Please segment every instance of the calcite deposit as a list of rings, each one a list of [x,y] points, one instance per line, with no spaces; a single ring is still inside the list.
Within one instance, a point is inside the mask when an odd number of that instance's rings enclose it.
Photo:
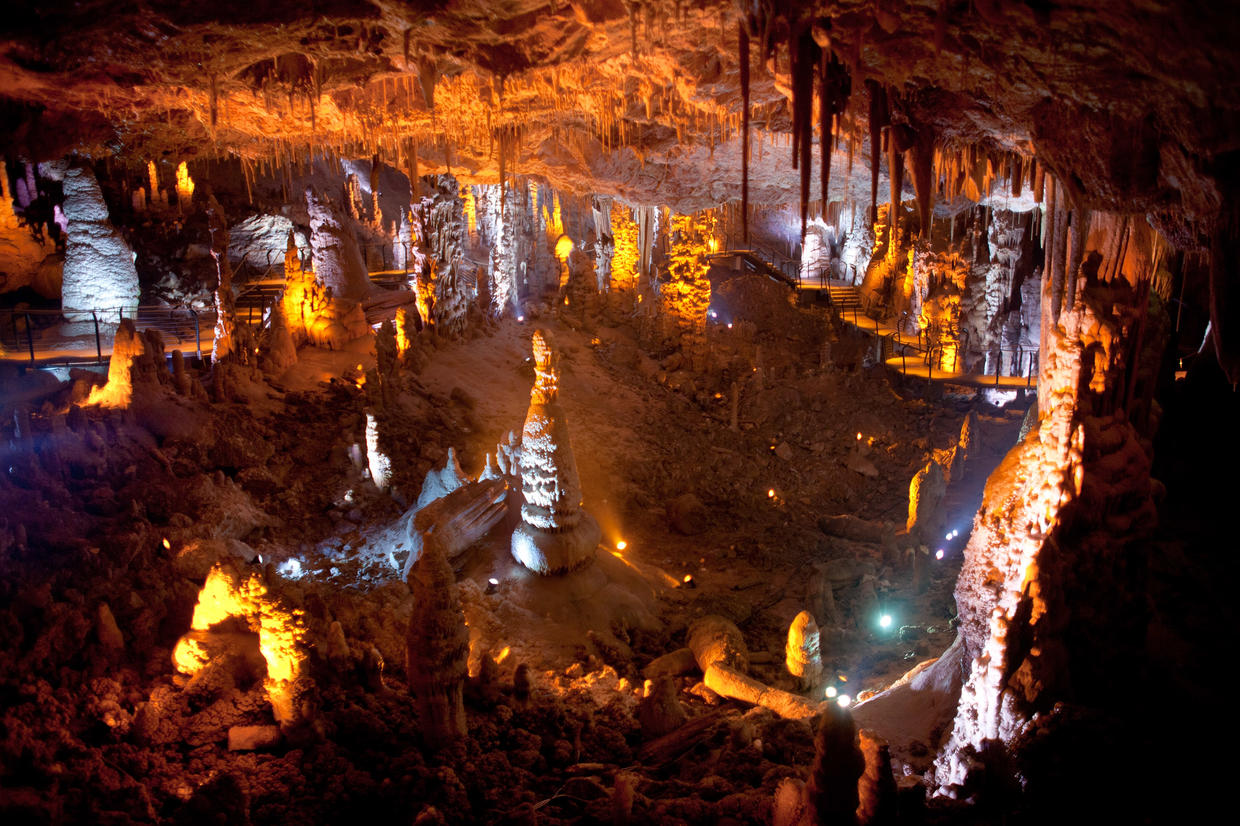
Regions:
[[[555,574],[581,567],[591,561],[601,536],[600,528],[592,515],[582,507],[582,496],[576,461],[569,438],[566,417],[558,400],[560,373],[557,354],[547,332],[540,330],[533,334],[535,381],[523,430],[519,463],[523,498],[520,523],[512,534],[512,554],[522,565],[539,574]]]

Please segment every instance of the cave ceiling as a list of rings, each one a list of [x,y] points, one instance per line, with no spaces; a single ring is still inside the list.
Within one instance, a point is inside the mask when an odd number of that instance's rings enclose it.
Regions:
[[[11,6],[0,34],[0,134],[8,155],[42,160],[72,152],[138,162],[229,157],[270,161],[322,151],[380,157],[406,169],[415,153],[422,172],[447,170],[482,183],[510,174],[539,176],[561,187],[693,210],[738,197],[741,98],[736,27],[742,17],[756,37],[767,31],[777,48],[765,64],[757,46],[750,94],[758,142],[751,171],[752,198],[759,203],[794,202],[798,178],[788,162],[792,80],[783,43],[790,28],[810,27],[850,70],[850,134],[865,135],[866,79],[893,90],[893,121],[907,123],[943,146],[967,145],[1037,157],[1081,204],[1152,216],[1182,244],[1197,244],[1234,187],[1240,119],[1240,17],[1229,4],[1121,0],[1099,3],[928,0],[901,1],[628,3],[623,0],[456,0],[452,2],[226,0],[205,5],[151,0],[137,3],[52,1]],[[869,198],[866,186],[837,178],[840,197]]]

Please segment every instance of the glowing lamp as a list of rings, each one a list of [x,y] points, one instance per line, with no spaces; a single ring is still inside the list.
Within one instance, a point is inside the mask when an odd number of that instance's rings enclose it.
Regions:
[[[944,550],[940,548],[936,552],[936,559],[941,560],[944,558]]]
[[[683,579],[683,583],[686,588],[692,589],[696,588],[696,583],[694,579],[691,574],[686,574]]]
[[[836,701],[840,708],[846,708],[850,706],[852,702],[850,696],[846,694],[841,694]]]
[[[838,695],[838,689],[834,686],[828,686],[825,691],[825,697],[833,699]]]
[[[616,542],[616,546],[617,550],[624,551],[627,547],[627,542],[621,539]]]
[[[170,550],[171,548],[171,544],[168,538],[164,537],[162,541],[163,548]]]
[[[879,626],[884,629],[889,629],[893,623],[893,617],[889,614],[883,614],[879,619]]]
[[[561,235],[556,243],[555,250],[556,257],[561,261],[566,261],[569,255],[572,251],[574,247],[573,241],[566,235]]]
[[[499,580],[496,578],[489,578],[487,586],[485,590],[486,595],[493,594],[497,592],[499,584]]]
[[[776,495],[775,489],[771,488],[773,489],[768,489],[767,496],[768,494],[768,498],[774,499]]]

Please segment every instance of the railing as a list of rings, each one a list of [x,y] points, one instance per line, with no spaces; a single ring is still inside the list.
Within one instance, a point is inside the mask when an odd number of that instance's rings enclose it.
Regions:
[[[0,310],[0,356],[32,363],[103,363],[111,348],[105,348],[105,338],[113,334],[115,325],[125,318],[132,319],[140,330],[157,329],[170,349],[191,350],[202,358],[203,328],[211,330],[215,322],[215,310],[199,312],[195,309],[145,305],[126,306],[66,313],[61,310]],[[64,330],[62,325],[75,325],[73,332]]]

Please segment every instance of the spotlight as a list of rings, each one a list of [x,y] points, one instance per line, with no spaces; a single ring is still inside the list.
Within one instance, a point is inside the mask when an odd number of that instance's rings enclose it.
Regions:
[[[769,489],[767,493],[768,498],[773,499],[775,498],[776,494],[775,490],[773,488]]]
[[[733,325],[730,321],[727,325],[728,330],[729,329],[732,329]]]
[[[941,548],[936,551],[935,556],[937,560],[942,560],[944,557],[944,550]]]
[[[825,696],[828,698],[834,698],[837,696],[838,692],[837,688],[834,686],[828,686],[825,691]]]
[[[846,708],[850,706],[852,701],[850,696],[846,694],[841,694],[836,701],[840,708]]]
[[[861,432],[856,433],[856,440],[858,441],[862,440],[863,436]]]
[[[716,319],[717,317],[717,312],[713,310],[712,309],[709,313],[709,314],[712,319]]]
[[[497,592],[499,584],[499,580],[496,578],[489,578],[486,590],[485,588],[485,593],[489,595]]]
[[[616,542],[616,546],[617,550],[624,551],[627,547],[627,542],[622,539]]]
[[[162,541],[163,548],[170,550],[171,548],[171,544],[168,538],[164,538]]]
[[[694,579],[691,574],[686,574],[683,579],[683,583],[686,588],[692,589],[696,588],[696,583]]]
[[[525,318],[524,315],[518,315],[517,320],[520,324],[520,322],[524,322]]]
[[[881,628],[886,629],[890,628],[893,623],[893,617],[889,614],[883,614],[879,619],[879,624]]]
[[[945,541],[949,541],[953,538],[953,534],[949,530],[949,532],[945,534]]]

